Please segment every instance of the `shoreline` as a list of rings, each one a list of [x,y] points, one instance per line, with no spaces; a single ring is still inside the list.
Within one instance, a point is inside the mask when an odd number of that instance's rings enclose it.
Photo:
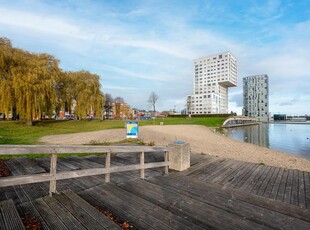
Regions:
[[[160,126],[139,126],[139,139],[146,143],[154,142],[157,146],[165,146],[172,142],[180,140],[190,143],[192,154],[202,154],[243,161],[254,163],[262,164],[290,169],[298,169],[298,170],[310,172],[310,160],[274,150],[265,147],[261,147],[253,144],[242,142],[232,139],[222,134],[216,133],[214,128],[210,128],[198,125],[164,125]],[[40,141],[46,144],[89,144],[92,142],[104,143],[105,142],[117,142],[125,139],[125,129],[109,129],[111,130],[106,130],[82,133],[45,136],[38,141]]]

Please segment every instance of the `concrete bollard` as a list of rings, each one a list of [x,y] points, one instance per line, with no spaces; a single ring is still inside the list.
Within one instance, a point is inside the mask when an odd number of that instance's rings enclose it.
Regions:
[[[190,166],[190,147],[189,143],[186,143],[182,141],[177,141],[172,143],[171,142],[168,146],[169,154],[169,160],[171,163],[172,164],[168,167],[171,169],[178,171],[182,171],[188,169]]]

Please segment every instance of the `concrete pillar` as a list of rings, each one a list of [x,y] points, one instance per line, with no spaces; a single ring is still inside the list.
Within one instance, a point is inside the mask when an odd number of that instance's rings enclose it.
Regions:
[[[171,163],[172,164],[168,167],[171,169],[178,171],[182,171],[188,169],[190,166],[190,147],[189,143],[186,143],[182,141],[175,141],[177,142],[170,143],[168,146],[169,156],[169,160]]]

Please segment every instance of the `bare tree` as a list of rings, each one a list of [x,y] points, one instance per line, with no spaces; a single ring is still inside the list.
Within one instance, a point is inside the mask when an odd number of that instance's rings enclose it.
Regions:
[[[156,110],[156,103],[159,97],[154,91],[152,92],[151,93],[148,100],[149,105],[153,108],[153,111],[155,114]]]
[[[104,99],[105,99],[104,106],[105,115],[105,119],[110,119],[111,117],[112,109],[113,105],[112,107],[113,100],[112,96],[109,94],[105,94]]]
[[[186,105],[186,113],[189,114],[190,114],[192,106],[192,103],[191,96],[187,96]]]
[[[114,101],[120,103],[125,103],[125,102],[123,98],[118,96],[118,97],[115,98]]]

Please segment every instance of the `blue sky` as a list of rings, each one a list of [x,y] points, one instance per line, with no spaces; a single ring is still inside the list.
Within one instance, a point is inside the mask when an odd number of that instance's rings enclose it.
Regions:
[[[229,50],[238,60],[238,87],[229,88],[229,109],[241,113],[242,105],[242,78],[249,75],[268,74],[270,83],[270,112],[300,115],[310,114],[310,1],[306,0],[261,1],[257,0],[110,0],[96,1],[54,0],[0,0],[0,36],[9,38],[15,47],[38,53],[46,52],[58,58],[62,69],[75,71],[84,69],[100,75],[103,92],[122,97],[133,107],[148,109],[147,100],[152,90],[159,95],[157,110],[184,109],[186,95],[192,94],[193,86],[193,59]]]

